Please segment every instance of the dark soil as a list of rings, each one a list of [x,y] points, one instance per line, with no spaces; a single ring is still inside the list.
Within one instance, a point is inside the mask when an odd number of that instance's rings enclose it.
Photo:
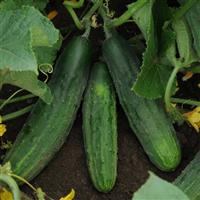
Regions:
[[[134,192],[144,183],[148,176],[148,171],[153,171],[161,177],[169,181],[173,181],[194,156],[196,152],[200,149],[200,136],[196,134],[194,130],[184,123],[182,126],[176,126],[177,134],[180,140],[183,154],[181,164],[175,172],[166,173],[162,172],[152,165],[145,154],[139,142],[130,128],[124,113],[119,104],[118,106],[118,131],[119,135],[118,140],[118,146],[119,150],[118,157],[118,176],[116,184],[113,190],[107,194],[103,194],[96,191],[93,187],[88,174],[83,144],[82,129],[82,121],[81,108],[79,111],[76,120],[69,136],[65,144],[49,164],[31,183],[36,187],[40,187],[50,196],[55,199],[59,199],[60,197],[66,195],[72,187],[76,192],[76,200],[130,200]],[[26,120],[28,115],[26,115],[16,120],[13,120],[8,123],[8,132],[5,139],[14,140],[17,134]],[[69,22],[61,16],[67,14],[60,4],[56,4],[52,2],[46,11],[56,8],[60,11],[58,17],[53,21],[64,33]],[[179,91],[179,96],[183,97],[188,95],[194,98],[197,97],[197,93],[187,90],[195,87],[199,76],[187,81],[187,89],[182,90]],[[10,106],[9,105],[5,111],[7,113],[18,109],[26,104],[31,104],[34,100],[30,100],[25,103]],[[128,25],[127,25],[118,30],[127,37],[133,31]],[[0,96],[6,97],[13,92],[13,88],[5,86]],[[92,38],[96,47],[98,47],[102,39],[102,35],[98,33],[100,40],[95,39],[95,30]],[[113,5],[116,11],[120,7],[119,13],[123,11],[124,6],[115,1],[116,5]],[[32,191],[24,185],[21,189],[31,195]],[[99,48],[95,48],[94,61],[98,54]],[[64,43],[68,41],[69,37]]]

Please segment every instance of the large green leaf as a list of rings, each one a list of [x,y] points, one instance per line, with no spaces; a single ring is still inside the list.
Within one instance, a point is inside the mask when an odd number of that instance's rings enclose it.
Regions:
[[[200,28],[199,30],[200,24],[200,1],[196,1],[198,2],[187,12],[185,16],[186,16],[187,21],[190,27],[193,37],[193,42],[194,40],[193,44],[196,51],[200,59]],[[186,2],[186,0],[180,0],[178,1],[182,4]]]
[[[36,9],[32,7],[24,7],[16,10],[1,10],[0,15],[0,75],[1,73],[0,80],[1,85],[7,83],[19,86],[33,93],[41,98],[46,102],[49,103],[51,99],[51,94],[46,84],[42,83],[37,79],[38,71],[38,64],[42,64],[47,63],[52,64],[52,61],[56,54],[56,52],[60,45],[57,45],[59,37],[59,31],[55,29],[52,23]],[[41,54],[41,49],[45,50],[45,48],[49,48],[48,51],[49,53],[42,59],[37,60],[37,55]],[[21,82],[22,78],[25,81]]]
[[[158,54],[160,44],[161,30],[165,20],[169,17],[169,9],[165,1],[157,0],[150,0],[145,4],[143,8],[142,8],[134,14],[133,18],[143,34],[146,40],[147,47],[145,52],[143,56],[143,63],[141,68],[141,72],[140,72],[136,81],[133,88],[136,93],[141,96],[152,99],[162,97],[164,93],[167,82],[171,72],[171,68],[168,67],[159,63]],[[158,15],[158,10],[159,12],[159,18]]]
[[[50,0],[2,0],[4,1],[0,1],[0,9],[16,9],[20,8],[25,5],[28,6],[33,6],[38,9],[42,11],[46,6],[49,1]]]
[[[174,185],[158,177],[152,173],[150,173],[150,176],[146,183],[135,193],[132,199],[133,200],[189,200],[189,199],[184,192]]]

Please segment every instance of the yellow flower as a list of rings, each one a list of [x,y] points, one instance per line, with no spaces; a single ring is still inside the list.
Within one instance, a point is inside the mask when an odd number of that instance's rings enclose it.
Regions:
[[[185,116],[186,118],[189,122],[199,134],[200,130],[200,106],[199,106],[194,109],[194,110],[183,114],[184,118]]]
[[[54,10],[50,12],[47,17],[49,18],[47,19],[53,20],[58,14],[59,13],[55,10]]]
[[[6,130],[6,125],[4,124],[0,124],[0,137],[2,137],[6,131],[7,129]]]
[[[67,196],[59,198],[61,199],[59,200],[73,200],[75,196],[75,192],[74,189],[71,189],[71,191]]]
[[[0,200],[13,200],[13,196],[12,193],[5,189],[6,188],[1,188],[0,191]]]
[[[4,124],[2,124],[2,116],[0,114],[0,137],[2,137],[6,131],[7,129],[6,130],[6,125]],[[0,200],[1,200],[1,199],[0,198]]]

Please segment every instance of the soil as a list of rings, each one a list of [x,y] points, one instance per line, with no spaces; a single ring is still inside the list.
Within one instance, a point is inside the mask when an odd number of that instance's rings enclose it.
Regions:
[[[46,168],[31,182],[36,187],[40,187],[52,198],[57,199],[67,194],[71,188],[74,188],[76,192],[76,200],[130,200],[134,192],[144,183],[148,176],[148,171],[152,171],[161,177],[169,181],[173,181],[181,172],[200,148],[200,135],[196,134],[194,130],[186,124],[180,125],[175,127],[182,147],[182,161],[179,167],[174,172],[166,173],[159,170],[149,161],[141,146],[133,132],[130,128],[126,117],[120,105],[118,104],[118,148],[118,176],[116,184],[114,188],[110,193],[104,194],[97,192],[92,185],[87,169],[83,143],[82,130],[82,121],[81,108],[79,111],[75,123],[67,140],[63,146]],[[8,123],[8,133],[5,138],[13,141],[28,117],[28,114],[16,120],[13,120]],[[193,88],[197,85],[197,81],[200,77],[198,75],[186,83],[181,83],[184,89],[180,89],[179,94],[180,98],[186,96],[199,98],[198,94],[189,88]],[[58,16],[54,22],[56,26],[64,30],[68,23],[67,20],[63,20],[62,14],[67,12],[59,4],[55,4],[52,0],[52,3],[48,6],[47,11],[56,8],[60,11]],[[7,113],[13,111],[36,100],[29,100],[21,104],[15,104],[8,106],[4,113]],[[1,92],[1,97],[6,97],[10,95],[14,89],[12,86],[5,86]],[[98,48],[95,48],[94,61],[97,56],[99,51],[99,45],[102,39],[100,34],[99,40],[95,40],[95,30],[94,32],[93,39],[95,44]],[[130,32],[131,28],[127,25],[122,27],[119,31],[124,34],[124,30],[126,30],[126,38]],[[23,185],[22,190],[34,198],[30,189]],[[123,5],[117,4],[112,6],[117,10],[121,5],[123,11]],[[64,43],[66,43],[69,37]],[[126,1],[127,3],[131,1]]]

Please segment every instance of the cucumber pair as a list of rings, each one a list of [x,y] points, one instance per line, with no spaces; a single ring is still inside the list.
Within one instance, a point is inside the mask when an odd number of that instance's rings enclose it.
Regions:
[[[147,100],[136,95],[131,90],[132,85],[137,76],[138,66],[138,60],[126,41],[118,35],[115,34],[107,38],[103,45],[103,56],[108,66],[110,76],[105,64],[99,63],[93,67],[84,100],[83,109],[83,121],[84,143],[86,152],[89,171],[94,185],[99,191],[106,192],[110,191],[113,187],[115,183],[117,174],[117,133],[115,93],[112,83],[113,82],[121,104],[127,116],[130,125],[140,141],[145,151],[148,155],[151,161],[160,169],[166,171],[174,170],[179,163],[181,158],[181,154],[179,144],[173,127],[171,123],[159,102]],[[54,96],[53,102],[48,105],[39,100],[34,107],[27,122],[22,129],[17,138],[13,146],[6,156],[4,162],[10,161],[14,173],[28,180],[33,179],[47,164],[53,157],[65,141],[70,131],[82,98],[83,93],[86,87],[88,79],[92,48],[89,40],[84,35],[71,40],[59,58],[55,67],[54,73],[49,83],[49,86]],[[111,82],[110,74],[112,78]]]
[[[162,105],[159,101],[148,100],[138,96],[131,90],[133,84],[137,77],[139,62],[138,58],[134,55],[134,51],[129,45],[129,43],[116,33],[109,35],[103,44],[103,57],[108,67],[108,71],[105,63],[98,64],[94,67],[84,101],[83,112],[83,121],[84,139],[89,171],[94,185],[99,191],[106,192],[110,191],[113,187],[115,183],[117,174],[117,127],[116,119],[117,117],[115,105],[116,106],[112,82],[113,81],[120,103],[128,119],[130,126],[136,135],[148,156],[151,161],[160,169],[164,171],[172,171],[179,165],[181,158],[181,152],[179,143],[173,126]],[[110,73],[112,81],[108,78]]]

